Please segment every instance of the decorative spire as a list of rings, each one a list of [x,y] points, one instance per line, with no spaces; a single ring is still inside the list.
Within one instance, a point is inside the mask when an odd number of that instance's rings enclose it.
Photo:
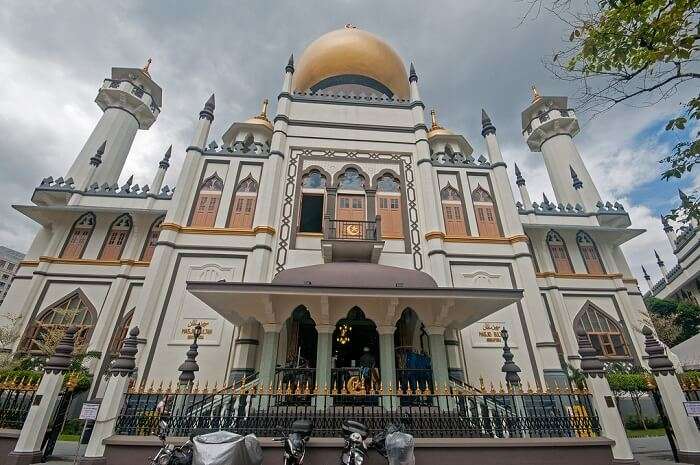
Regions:
[[[643,276],[646,281],[648,281],[650,280],[650,276],[644,266],[641,266],[643,272]]]
[[[521,380],[518,374],[521,370],[513,360],[515,357],[507,343],[509,335],[505,327],[501,332],[501,337],[504,343],[503,350],[503,355],[504,363],[501,370],[505,374],[505,378],[507,385],[512,387],[521,385]]]
[[[532,92],[533,96],[532,101],[534,103],[542,99],[542,97],[537,89],[535,85],[532,85]]]
[[[170,167],[169,161],[171,157],[172,146],[171,144],[165,153],[163,158],[159,163],[159,168],[162,169],[166,170]]]
[[[520,187],[525,185],[525,180],[522,176],[522,174],[516,162],[515,167],[516,181],[516,185]]]
[[[496,134],[496,129],[494,125],[493,125],[490,118],[487,114],[483,108],[481,111],[482,132],[481,133],[483,137],[489,134]]]
[[[574,331],[576,335],[578,344],[578,351],[581,358],[581,362],[580,367],[586,376],[597,377],[604,377],[604,364],[599,358],[596,350],[592,345],[588,336],[585,330],[581,325],[577,325]]]
[[[185,361],[180,365],[178,369],[181,373],[179,376],[179,382],[183,384],[191,384],[195,379],[195,372],[199,371],[199,366],[196,360],[198,353],[198,339],[201,334],[202,327],[199,324],[194,327],[194,339],[187,352]]]
[[[90,158],[90,165],[97,167],[102,163],[102,156],[104,153],[106,149],[106,141],[107,143],[106,139],[98,148],[94,156]]]
[[[654,253],[655,257],[657,260],[657,264],[659,267],[663,267],[664,265],[664,263],[660,257],[660,256],[657,251],[657,250],[654,249]]]
[[[135,357],[138,351],[138,336],[140,332],[139,327],[135,327],[130,330],[127,338],[125,338],[117,358],[112,363],[109,369],[110,376],[129,376],[134,373],[136,368]]]
[[[54,352],[47,361],[44,367],[45,374],[60,374],[68,371],[73,361],[73,354],[75,346],[75,340],[78,329],[75,325],[66,330],[56,347]]]
[[[267,110],[269,102],[267,98],[265,98],[262,102],[261,109],[261,113],[255,118],[260,119],[265,121],[269,121],[267,115]]]
[[[579,179],[577,174],[571,165],[570,166],[570,174],[573,182],[573,186],[575,190],[580,190],[583,186],[583,182]]]
[[[663,347],[653,334],[652,329],[645,325],[642,329],[642,333],[645,337],[645,350],[649,357],[648,360],[649,367],[654,375],[660,374],[663,375],[674,374],[675,370],[673,364],[667,356]]]
[[[410,65],[409,82],[416,82],[418,81],[418,77],[413,62],[411,62]]]
[[[199,115],[200,119],[207,119],[212,123],[214,119],[215,101],[215,97],[213,93],[207,101],[206,101],[203,109]]]
[[[294,59],[293,54],[290,54],[290,56],[287,64],[285,68],[285,71],[289,73],[294,73],[295,70],[294,65]]]
[[[148,59],[142,70],[149,78],[150,76],[149,69],[153,59],[149,58]]]
[[[436,111],[435,109],[431,109],[430,113],[431,117],[431,122],[432,124],[430,130],[431,131],[439,129],[444,129],[439,125],[437,121],[437,116]]]
[[[669,232],[674,230],[673,226],[670,225],[667,218],[662,214],[661,215],[661,220],[663,227],[664,232]]]

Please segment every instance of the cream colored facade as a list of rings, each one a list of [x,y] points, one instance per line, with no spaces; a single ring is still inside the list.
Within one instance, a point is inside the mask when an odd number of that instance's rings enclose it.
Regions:
[[[160,164],[149,189],[117,183],[136,131],[150,128],[161,110],[161,90],[145,70],[115,68],[95,99],[106,112],[66,176],[71,181],[47,179],[35,190],[31,204],[14,207],[41,225],[0,311],[21,313],[28,332],[47,311],[76,294],[92,312],[86,334],[89,349],[103,354],[93,367],[96,373],[103,373],[126,322],[141,329],[137,375],[142,379],[175,380],[196,323],[205,329],[199,344],[199,379],[222,385],[256,371],[263,383],[275,382],[275,367],[289,361],[290,346],[300,351],[290,318],[295,308],[303,305],[315,323],[316,383],[329,383],[339,323],[356,306],[376,327],[375,349],[383,382],[398,382],[393,372],[396,325],[407,307],[419,318],[407,348],[430,355],[435,382],[465,382],[478,387],[479,379],[502,380],[502,343],[499,332],[505,326],[524,383],[534,387],[566,383],[565,364],[577,365],[579,359],[574,327],[586,311],[598,314],[622,338],[608,358],[642,363],[642,326],[649,323],[642,297],[619,245],[639,234],[621,205],[602,201],[573,140],[580,127],[565,97],[538,97],[523,113],[523,135],[532,152],[541,152],[555,191],[556,202],[531,203],[523,179],[518,175],[519,197],[514,196],[492,122],[484,112],[481,141],[470,141],[426,119],[415,70],[382,58],[395,53],[386,43],[368,33],[350,28],[332,32],[285,70],[275,113],[232,124],[223,136],[208,134],[215,111],[213,97],[199,115],[174,191],[162,185],[168,157]],[[351,260],[408,271],[405,282],[389,268],[376,268],[380,281],[365,286],[354,272],[340,277],[309,267]],[[242,181],[253,179],[256,188],[253,221],[245,228],[230,227]],[[79,257],[64,256],[78,219],[94,214],[87,242]],[[128,231],[117,259],[102,258],[117,218],[128,213]],[[375,225],[383,197],[398,204],[394,235],[382,235],[388,216]],[[365,218],[339,222],[345,199],[358,201]],[[447,209],[462,213],[464,234],[449,234]],[[154,224],[162,224],[151,258],[144,256],[150,231]],[[195,211],[208,191],[217,204],[215,211]],[[305,196],[321,202],[321,210],[301,211]],[[583,257],[581,247],[598,255],[598,266]],[[316,172],[325,179],[320,187],[306,180]],[[317,223],[320,214],[322,227],[315,232],[300,223]],[[428,275],[435,285],[410,285]],[[571,269],[554,259],[563,250]],[[100,375],[90,396],[101,397]],[[103,142],[107,141],[99,162],[93,160]],[[304,76],[303,88],[296,87],[299,74]]]

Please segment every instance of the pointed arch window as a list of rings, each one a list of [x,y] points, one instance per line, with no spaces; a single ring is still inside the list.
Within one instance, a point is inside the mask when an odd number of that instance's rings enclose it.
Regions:
[[[500,233],[497,220],[494,201],[490,193],[478,184],[477,187],[472,193],[472,198],[474,205],[479,236],[488,237],[499,237]]]
[[[628,346],[619,324],[604,312],[596,307],[592,303],[587,302],[574,320],[575,327],[581,327],[585,330],[590,341],[600,357],[611,358],[629,357],[629,351]]]
[[[82,258],[85,249],[94,229],[96,222],[96,216],[92,213],[86,213],[79,218],[74,224],[61,254],[61,258],[78,259]]]
[[[127,336],[130,325],[133,318],[134,308],[120,318],[111,340],[108,352],[113,359],[118,355],[123,343]]]
[[[328,182],[327,177],[317,169],[311,169],[308,173],[304,174],[301,181],[301,193],[299,223],[298,227],[299,232],[314,233],[322,233],[325,193]]]
[[[47,354],[53,351],[58,341],[70,327],[77,327],[76,340],[76,350],[81,352],[85,349],[97,319],[96,310],[80,290],[76,290],[58,302],[52,305],[41,313],[27,329],[22,346],[26,352],[41,354]]]
[[[441,190],[441,201],[446,235],[451,236],[467,236],[466,219],[464,215],[464,207],[461,194],[449,184]]]
[[[164,217],[162,216],[154,221],[150,228],[141,256],[140,260],[143,261],[150,262],[153,256],[157,243]]]
[[[250,176],[240,182],[234,197],[231,214],[229,220],[228,227],[239,229],[252,229],[258,190],[258,183]]]
[[[198,227],[214,227],[223,188],[223,181],[216,172],[208,178],[206,178],[200,187],[195,205],[195,210],[190,225]]]
[[[595,244],[589,235],[583,231],[579,231],[576,236],[577,244],[587,270],[588,274],[604,274],[605,272],[599,253]]]
[[[550,230],[547,235],[546,240],[547,244],[554,267],[556,273],[573,274],[574,272],[564,240],[556,231]]]
[[[403,238],[402,204],[399,179],[390,174],[384,174],[377,182],[377,212],[381,218],[381,236],[387,238]]]
[[[103,260],[119,260],[121,256],[132,227],[132,217],[128,214],[123,214],[116,219],[111,225],[104,242],[99,258]]]
[[[365,186],[365,181],[363,177],[356,168],[347,168],[344,172],[339,178],[339,189],[354,190],[364,190]]]

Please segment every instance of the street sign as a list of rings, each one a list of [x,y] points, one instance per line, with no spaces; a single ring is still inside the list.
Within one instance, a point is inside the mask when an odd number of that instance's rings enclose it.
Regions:
[[[700,401],[687,401],[689,402],[684,402],[684,405],[687,415],[693,417],[700,417]]]
[[[83,403],[79,417],[80,420],[96,420],[100,405],[99,403]]]

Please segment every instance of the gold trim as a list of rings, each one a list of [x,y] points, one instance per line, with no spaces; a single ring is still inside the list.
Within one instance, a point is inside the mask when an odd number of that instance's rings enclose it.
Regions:
[[[386,240],[401,240],[405,239],[403,235],[383,235],[382,234],[381,239]]]
[[[324,235],[323,233],[309,232],[298,232],[297,235],[297,237],[323,237]]]
[[[39,260],[23,260],[18,263],[18,268],[24,266],[38,266],[40,262]]]
[[[627,279],[622,279],[623,284],[624,283],[637,285],[638,283],[639,282],[635,279],[633,278],[629,278]]]
[[[425,234],[425,240],[429,240],[437,238],[444,240],[445,239],[445,235],[443,232],[439,231],[432,231]]]
[[[468,236],[445,236],[444,240],[445,242],[462,243],[479,243],[502,244],[511,244],[519,242],[527,242],[528,240],[527,236],[523,235],[515,235],[508,237],[490,237]]]
[[[270,235],[274,235],[276,231],[273,227],[269,226],[258,226],[253,229],[254,234],[261,233],[266,233]]]
[[[180,226],[180,225],[173,223],[162,223],[161,229],[169,230],[184,234],[194,234],[217,235],[232,235],[251,236],[255,235],[255,231],[250,229],[230,228],[221,228],[199,227]]]
[[[44,256],[40,256],[38,261],[54,264],[64,264],[87,265],[114,266],[128,265],[135,266],[149,266],[151,262],[130,259],[118,260],[83,259],[71,259],[56,257]]]
[[[574,274],[566,273],[546,272],[536,273],[537,278],[544,278],[551,277],[567,279],[615,279],[622,278],[623,275],[620,273],[604,274]]]

